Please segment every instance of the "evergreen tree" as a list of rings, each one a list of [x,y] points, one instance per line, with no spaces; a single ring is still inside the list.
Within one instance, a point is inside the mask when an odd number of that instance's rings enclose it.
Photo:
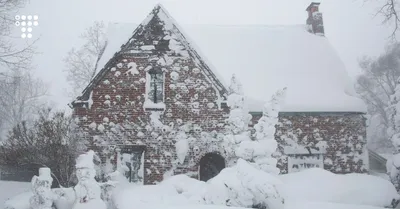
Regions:
[[[245,97],[243,94],[242,86],[240,82],[237,79],[235,75],[233,75],[231,79],[231,83],[229,87],[229,94],[227,104],[230,109],[230,114],[228,119],[227,120],[227,124],[228,132],[235,134],[246,132],[251,119],[251,115],[248,112],[245,102]]]
[[[286,92],[286,88],[283,89],[278,91],[272,96],[271,100],[264,105],[263,111],[263,115],[258,122],[254,127],[256,131],[255,137],[258,142],[259,146],[263,148],[260,155],[255,157],[254,161],[258,165],[260,169],[266,172],[274,174],[279,174],[279,170],[276,166],[277,160],[271,156],[276,151],[278,144],[275,138],[275,133],[276,129],[275,127],[278,122],[278,118],[280,107],[285,97]]]

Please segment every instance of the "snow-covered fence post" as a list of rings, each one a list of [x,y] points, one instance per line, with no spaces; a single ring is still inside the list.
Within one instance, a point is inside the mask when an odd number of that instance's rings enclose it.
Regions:
[[[39,176],[33,176],[31,182],[33,195],[30,199],[30,208],[33,209],[52,209],[53,203],[55,199],[55,194],[52,193],[51,187],[53,180],[51,176],[51,172],[50,168],[40,168],[39,171]]]

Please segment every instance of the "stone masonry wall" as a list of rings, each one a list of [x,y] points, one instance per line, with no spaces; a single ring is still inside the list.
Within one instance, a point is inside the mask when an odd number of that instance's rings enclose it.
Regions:
[[[366,144],[366,126],[363,114],[353,113],[281,113],[279,119],[275,136],[278,143],[278,166],[283,174],[288,172],[288,154],[284,152],[285,147],[291,147],[289,142],[294,142],[302,147],[309,147],[312,153],[318,153],[318,148],[326,148],[323,152],[324,165],[324,169],[328,170],[335,173],[366,173],[368,170],[368,156]],[[258,120],[261,116],[253,116],[253,123]]]

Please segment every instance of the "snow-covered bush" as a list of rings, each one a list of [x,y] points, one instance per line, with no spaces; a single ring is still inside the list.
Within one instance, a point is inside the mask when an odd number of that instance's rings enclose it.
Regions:
[[[276,209],[283,208],[284,201],[282,187],[282,182],[275,176],[258,169],[243,159],[239,159],[236,165],[232,167],[223,169],[219,174],[207,182],[203,182],[192,179],[184,175],[174,176],[163,181],[160,185],[163,186],[171,186],[175,188],[178,194],[182,194],[189,203],[197,203],[213,205],[222,205],[238,207],[245,207],[250,208],[254,207],[261,208],[269,208]]]
[[[81,130],[77,125],[76,121],[70,116],[63,112],[58,111],[54,113],[51,109],[45,108],[40,109],[38,118],[34,121],[32,126],[28,126],[24,123],[18,124],[9,135],[8,139],[3,141],[0,156],[0,161],[5,164],[12,165],[36,165],[42,167],[47,167],[51,169],[53,175],[56,177],[53,183],[68,186],[74,184],[73,180],[74,164],[74,159],[79,155],[78,153],[86,149]]]
[[[251,207],[264,208],[279,209],[284,207],[284,200],[281,188],[282,184],[280,180],[275,176],[264,172],[255,168],[255,167],[244,160],[239,159],[236,165],[230,168],[226,168],[221,171],[220,174],[215,177],[208,182],[206,192],[204,195],[205,202],[208,204],[212,204],[233,206],[240,207]]]

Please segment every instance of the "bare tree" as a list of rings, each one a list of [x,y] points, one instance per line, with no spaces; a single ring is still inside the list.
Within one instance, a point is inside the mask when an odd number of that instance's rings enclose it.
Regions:
[[[97,67],[99,61],[102,56],[107,44],[105,37],[105,27],[103,22],[95,22],[94,25],[86,29],[86,31],[80,37],[86,42],[79,49],[73,48],[69,51],[67,56],[64,60],[66,66],[67,78],[73,90],[72,95],[73,97],[78,96],[81,92],[89,83],[95,75]]]
[[[0,160],[7,165],[19,166],[32,165],[46,166],[50,168],[62,186],[70,186],[72,182],[75,160],[77,156],[86,150],[85,142],[82,138],[83,134],[72,118],[63,112],[53,112],[48,108],[41,108],[38,114],[39,116],[30,127],[23,122],[14,127],[7,140],[2,143],[0,156]]]
[[[40,80],[35,78],[28,72],[23,72],[15,71],[3,77],[5,78],[0,82],[0,139],[4,138],[4,137],[8,130],[9,130],[16,125],[24,121],[28,123],[33,120],[38,108],[42,106],[45,102],[45,97],[47,93],[47,86]]]
[[[18,39],[18,43],[22,43],[21,37],[13,37],[11,34],[11,27],[14,26],[15,21],[14,18],[14,13],[20,8],[25,5],[26,0],[0,0],[0,70],[6,71],[11,70],[16,70],[29,69],[30,67],[32,56],[34,55],[35,51],[34,45],[35,41],[29,43],[27,42],[22,46],[17,46],[15,40]]]
[[[400,44],[393,44],[386,49],[385,53],[375,59],[364,57],[360,62],[360,66],[363,72],[357,79],[356,88],[357,91],[361,97],[366,103],[368,107],[368,112],[370,116],[370,120],[377,126],[370,126],[369,129],[375,131],[370,137],[370,142],[378,143],[376,147],[389,148],[391,147],[390,137],[385,133],[389,126],[390,120],[388,113],[388,107],[391,97],[395,91],[397,79],[400,77]]]
[[[396,40],[396,35],[399,29],[400,25],[399,9],[399,0],[382,0],[380,4],[375,15],[375,17],[379,15],[383,18],[382,23],[383,24],[388,24],[393,25],[393,29],[389,37],[393,40]],[[372,1],[370,0],[363,0],[366,1]]]

